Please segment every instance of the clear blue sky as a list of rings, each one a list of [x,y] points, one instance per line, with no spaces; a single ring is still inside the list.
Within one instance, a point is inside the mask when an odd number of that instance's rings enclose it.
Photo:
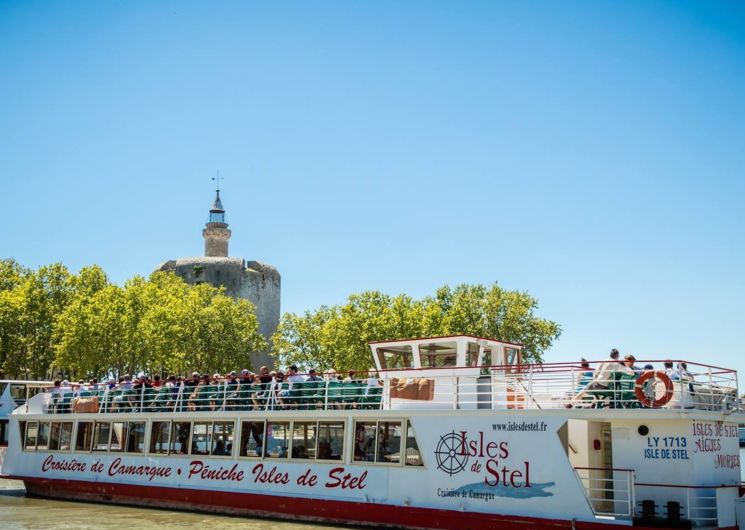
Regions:
[[[498,282],[507,288],[527,290],[540,300],[540,315],[559,321],[565,332],[546,359],[602,358],[612,346],[641,357],[687,357],[745,369],[745,241],[745,8],[739,2],[475,2],[38,2],[0,1],[0,204],[6,223],[0,234],[0,254],[32,267],[60,260],[74,270],[97,262],[119,283],[136,274],[147,274],[163,260],[202,253],[201,229],[213,196],[211,177],[221,169],[224,201],[233,235],[230,254],[274,264],[283,274],[282,310],[296,312],[343,301],[348,294],[368,289],[425,296],[444,284]]]

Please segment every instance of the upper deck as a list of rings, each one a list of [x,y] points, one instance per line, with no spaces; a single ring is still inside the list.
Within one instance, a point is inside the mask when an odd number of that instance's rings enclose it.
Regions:
[[[740,411],[736,374],[733,370],[693,362],[673,361],[677,368],[664,370],[663,360],[635,361],[638,366],[653,364],[654,370],[633,370],[617,362],[559,363],[523,364],[521,345],[471,336],[451,336],[370,343],[376,368],[359,379],[340,381],[334,377],[316,381],[295,382],[279,381],[232,381],[224,379],[216,383],[156,388],[87,390],[75,389],[53,395],[47,394],[29,403],[20,413],[36,414],[77,412],[110,413],[153,412],[247,411],[376,409],[381,410],[540,410],[570,408],[597,409],[687,409],[711,411]]]

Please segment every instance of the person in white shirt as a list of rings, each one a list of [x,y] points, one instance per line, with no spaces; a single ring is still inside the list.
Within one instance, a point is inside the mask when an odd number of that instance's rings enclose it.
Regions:
[[[601,363],[594,373],[593,378],[586,387],[576,394],[572,400],[565,407],[571,408],[586,397],[588,392],[594,392],[600,394],[607,391],[609,398],[611,393],[611,386],[617,372],[622,372],[630,375],[634,375],[633,369],[627,367],[620,360],[620,354],[618,350],[613,348],[610,353],[610,358],[608,361]]]
[[[306,380],[306,376],[298,374],[298,370],[297,366],[293,364],[287,369],[287,373],[284,380],[289,383],[287,389],[280,392],[278,396],[278,400],[282,406],[286,406],[288,401],[292,401],[292,391],[296,383],[304,383]]]

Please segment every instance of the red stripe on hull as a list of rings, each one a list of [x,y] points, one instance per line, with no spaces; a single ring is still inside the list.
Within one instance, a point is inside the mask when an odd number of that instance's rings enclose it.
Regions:
[[[343,501],[245,493],[178,488],[25,477],[12,477],[23,481],[29,495],[51,498],[107,503],[218,513],[254,517],[275,518],[355,525],[463,530],[482,530],[486,528],[498,528],[502,530],[600,530],[623,525],[612,524],[576,522],[565,520],[498,515],[482,513],[395,506],[384,504]]]

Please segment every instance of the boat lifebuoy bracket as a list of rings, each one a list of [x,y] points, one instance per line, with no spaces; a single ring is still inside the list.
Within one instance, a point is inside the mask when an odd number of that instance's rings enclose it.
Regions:
[[[639,376],[635,384],[635,395],[644,407],[653,408],[658,408],[663,406],[669,402],[673,395],[673,383],[668,375],[662,371],[648,371]],[[663,395],[658,399],[654,399],[646,395],[644,391],[644,387],[647,381],[652,378],[658,379],[664,383],[665,391]]]

